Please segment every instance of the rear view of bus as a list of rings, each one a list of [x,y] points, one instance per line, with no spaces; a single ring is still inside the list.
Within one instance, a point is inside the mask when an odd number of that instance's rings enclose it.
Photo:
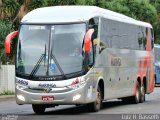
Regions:
[[[160,45],[159,44],[155,44],[154,46],[155,58],[155,75],[156,73],[155,80],[155,84],[160,84]]]

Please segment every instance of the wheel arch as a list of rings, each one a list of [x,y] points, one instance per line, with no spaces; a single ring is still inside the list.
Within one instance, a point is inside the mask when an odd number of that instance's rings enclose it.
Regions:
[[[97,84],[97,88],[99,86],[102,92],[102,99],[104,99],[105,91],[104,84],[104,80],[101,76],[98,80]]]
[[[137,84],[138,82],[141,87],[141,77],[139,76],[137,76],[134,86],[133,94],[131,95],[135,96],[136,94],[136,90]]]
[[[137,81],[140,85],[141,87],[142,83],[141,78],[139,77],[138,76]]]
[[[147,79],[145,75],[143,78],[142,84],[143,83],[144,84],[145,92],[146,94],[147,90]]]

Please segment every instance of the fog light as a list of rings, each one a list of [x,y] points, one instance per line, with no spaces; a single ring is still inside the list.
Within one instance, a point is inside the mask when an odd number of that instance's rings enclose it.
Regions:
[[[77,95],[73,96],[73,101],[75,101],[79,99],[80,99],[81,95],[82,94],[75,94]]]
[[[25,101],[25,97],[22,95],[17,95],[17,98],[22,101]]]

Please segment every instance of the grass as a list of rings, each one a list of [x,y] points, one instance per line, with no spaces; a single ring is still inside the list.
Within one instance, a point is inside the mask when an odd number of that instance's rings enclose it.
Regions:
[[[11,91],[4,91],[0,93],[0,96],[5,95],[14,95],[15,93]]]

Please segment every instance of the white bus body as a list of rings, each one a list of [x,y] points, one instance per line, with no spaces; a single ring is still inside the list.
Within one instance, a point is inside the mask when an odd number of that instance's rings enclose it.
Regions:
[[[142,22],[112,11],[93,6],[56,6],[54,7],[48,7],[36,9],[30,12],[23,17],[19,31],[18,40],[16,62],[16,98],[17,104],[32,104],[33,109],[36,113],[40,113],[44,112],[46,107],[65,104],[89,104],[93,111],[97,111],[100,109],[102,101],[117,98],[126,101],[138,103],[145,101],[145,94],[148,94],[152,92],[154,88],[154,68],[153,45],[154,36],[153,38],[152,26],[148,23]],[[12,32],[6,39],[5,46],[7,51],[11,38],[16,35],[14,31],[14,36]]]

